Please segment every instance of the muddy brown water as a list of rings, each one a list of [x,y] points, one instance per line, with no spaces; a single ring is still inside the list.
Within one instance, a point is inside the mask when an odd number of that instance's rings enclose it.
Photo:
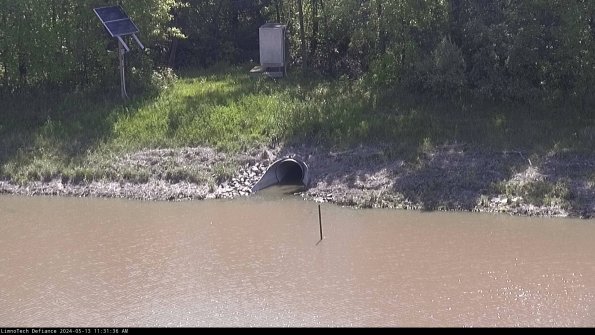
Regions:
[[[110,327],[312,326],[321,327],[440,326],[483,327],[498,326],[595,327],[595,225],[593,220],[552,219],[511,217],[505,215],[384,210],[356,210],[325,204],[321,206],[324,239],[319,242],[318,204],[288,196],[180,202],[150,202],[114,199],[0,196],[0,326],[19,327],[48,327],[71,326]]]

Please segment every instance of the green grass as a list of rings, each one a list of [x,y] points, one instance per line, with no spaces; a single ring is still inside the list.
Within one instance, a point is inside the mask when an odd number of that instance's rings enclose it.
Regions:
[[[124,103],[117,97],[117,87],[110,92],[87,92],[43,93],[4,99],[0,124],[0,177],[14,181],[45,180],[60,176],[68,180],[77,181],[101,178],[132,179],[141,182],[147,178],[144,172],[110,171],[105,164],[114,155],[141,149],[206,145],[228,152],[238,152],[259,144],[282,143],[303,143],[333,147],[347,147],[364,143],[388,145],[396,153],[411,158],[438,145],[449,143],[462,143],[491,150],[525,150],[532,153],[566,149],[591,151],[595,145],[592,131],[595,121],[564,107],[527,107],[501,104],[471,103],[447,104],[397,93],[371,89],[365,81],[334,80],[291,73],[288,78],[277,80],[260,77],[252,77],[248,74],[249,66],[182,72],[170,87],[158,94],[138,96]],[[197,171],[173,171],[170,179],[198,180],[202,178]],[[229,174],[229,168],[222,166],[217,168],[218,178],[225,179]]]

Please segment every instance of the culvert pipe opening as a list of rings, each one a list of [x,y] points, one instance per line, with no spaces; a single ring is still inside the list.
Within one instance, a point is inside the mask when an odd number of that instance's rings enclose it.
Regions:
[[[276,176],[279,184],[286,185],[297,185],[303,183],[304,176],[304,172],[301,165],[297,162],[292,160],[287,160],[280,163],[275,170]]]
[[[300,186],[303,188],[307,188],[309,181],[309,173],[307,165],[303,162],[290,158],[283,158],[271,164],[265,173],[255,185],[251,189],[252,193],[276,185],[293,185]]]

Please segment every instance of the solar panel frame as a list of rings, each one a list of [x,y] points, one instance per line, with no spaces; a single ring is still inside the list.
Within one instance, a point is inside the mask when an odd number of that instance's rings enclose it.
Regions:
[[[93,9],[96,14],[108,32],[112,37],[117,37],[129,35],[132,35],[139,32],[138,27],[132,21],[120,6],[108,6]]]

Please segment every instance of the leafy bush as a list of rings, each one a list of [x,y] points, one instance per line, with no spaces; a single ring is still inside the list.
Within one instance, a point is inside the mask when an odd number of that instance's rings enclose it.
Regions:
[[[460,96],[465,85],[466,80],[465,75],[465,61],[462,53],[459,47],[453,43],[450,39],[445,37],[436,47],[430,55],[423,58],[415,64],[413,74],[408,79],[407,83],[409,88],[419,92],[428,93],[437,98],[444,98]]]

